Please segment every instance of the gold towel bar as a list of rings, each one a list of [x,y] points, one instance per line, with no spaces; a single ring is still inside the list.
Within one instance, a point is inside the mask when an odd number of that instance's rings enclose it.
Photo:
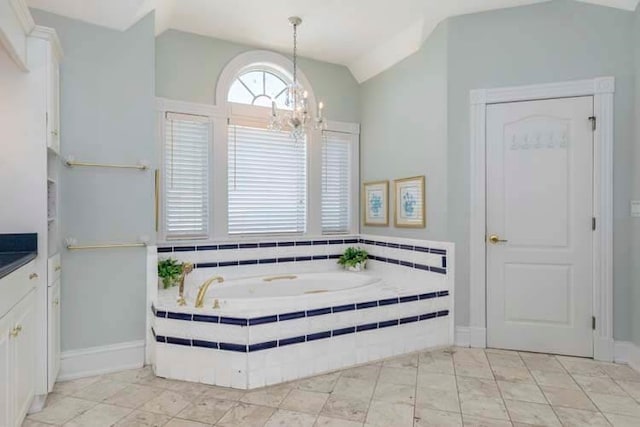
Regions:
[[[283,275],[279,276],[274,276],[266,278],[263,278],[263,281],[268,282],[270,282],[278,280],[292,280],[297,278],[297,276],[293,275]]]
[[[92,167],[107,168],[130,169],[135,169],[143,171],[147,170],[148,166],[144,164],[130,165],[108,164],[97,163],[89,162],[81,162],[69,159],[64,162],[69,167]]]
[[[145,243],[115,243],[111,244],[106,244],[84,245],[79,245],[67,244],[66,247],[69,250],[77,250],[98,249],[102,249],[125,248],[145,247],[148,245]]]

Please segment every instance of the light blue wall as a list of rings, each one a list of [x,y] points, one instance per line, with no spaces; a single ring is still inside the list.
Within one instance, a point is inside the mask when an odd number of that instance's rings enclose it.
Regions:
[[[447,129],[446,113],[447,99],[447,44],[448,26],[446,22],[438,26],[419,51],[388,70],[365,82],[361,87],[361,176],[363,182],[385,180],[390,180],[390,207],[394,206],[393,179],[421,175],[426,175],[427,229],[397,229],[393,227],[393,208],[390,209],[390,227],[363,227],[362,231],[366,233],[438,240],[447,240],[447,163]]]
[[[380,178],[383,173],[375,174],[383,166],[397,176],[415,174],[416,158],[420,159],[429,182],[436,182],[446,189],[446,201],[429,192],[427,198],[433,220],[442,217],[442,221],[430,221],[426,231],[407,232],[390,228],[367,230],[373,233],[446,239],[456,242],[456,321],[459,326],[469,323],[469,172],[470,164],[469,127],[469,91],[473,89],[563,81],[610,75],[617,77],[614,160],[614,334],[617,339],[631,339],[632,301],[631,223],[628,204],[632,192],[634,117],[634,71],[633,47],[634,13],[566,0],[555,0],[547,3],[455,17],[448,20],[438,29],[445,35],[434,33],[417,54],[362,85],[362,111],[363,179]],[[424,129],[438,127],[443,116],[432,114],[438,105],[443,109],[447,123],[441,144],[428,137]],[[447,87],[445,96],[428,85],[434,84],[431,66],[444,57],[447,63],[436,67],[446,76],[442,81]],[[409,118],[408,123],[386,109],[399,109]],[[435,43],[444,46],[445,52],[433,53]],[[413,123],[423,110],[422,124]],[[432,163],[447,163],[433,168]],[[444,41],[436,42],[440,36]]]
[[[135,163],[142,159],[153,165],[156,158],[154,99],[154,18],[151,14],[124,33],[65,18],[33,9],[33,16],[38,24],[56,28],[65,53],[61,68],[61,131],[62,157],[73,156],[78,160],[112,163]],[[62,250],[62,351],[144,339],[146,284],[146,253],[144,249],[116,249],[72,252]],[[62,237],[73,236],[81,243],[100,243],[114,241],[132,241],[141,235],[154,236],[154,187],[153,172],[128,171],[87,168],[61,169],[61,211]]]
[[[222,40],[174,30],[168,30],[156,38],[156,96],[179,100],[210,104],[214,103],[217,80],[225,65],[237,55],[256,48]],[[300,57],[299,67],[310,81],[317,99],[324,101],[327,106],[326,112],[329,119],[351,122],[359,122],[359,88],[357,82],[346,67]]]

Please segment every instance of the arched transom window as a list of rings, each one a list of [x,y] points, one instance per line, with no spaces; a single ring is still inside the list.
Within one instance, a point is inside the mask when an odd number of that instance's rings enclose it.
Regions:
[[[290,79],[282,73],[264,66],[259,68],[251,68],[240,73],[233,82],[228,93],[228,101],[241,104],[245,104],[272,108],[272,101],[275,101],[277,109],[292,109],[287,104],[287,88],[290,83]]]

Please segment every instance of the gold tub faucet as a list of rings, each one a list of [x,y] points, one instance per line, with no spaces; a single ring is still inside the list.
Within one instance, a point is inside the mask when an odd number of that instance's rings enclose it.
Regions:
[[[177,302],[179,306],[186,306],[186,301],[184,297],[184,292],[185,282],[186,276],[192,272],[194,268],[194,263],[183,263],[183,271],[180,278],[179,287],[179,291],[178,295]]]
[[[205,296],[210,285],[214,282],[223,283],[224,281],[223,276],[213,276],[213,277],[204,282],[200,287],[196,298],[195,305],[196,308],[200,308],[204,307],[204,302]]]

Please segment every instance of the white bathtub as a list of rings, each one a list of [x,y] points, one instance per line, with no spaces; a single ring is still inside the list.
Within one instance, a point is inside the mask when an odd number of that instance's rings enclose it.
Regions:
[[[211,284],[205,296],[205,307],[209,308],[213,307],[216,301],[221,310],[253,310],[268,307],[273,310],[290,306],[301,306],[305,308],[325,302],[335,302],[355,294],[374,294],[374,288],[382,289],[384,284],[380,278],[368,274],[348,272],[329,272],[319,273],[271,275],[228,280],[222,283],[215,282]],[[190,289],[187,298],[189,302],[195,301],[199,288]]]

